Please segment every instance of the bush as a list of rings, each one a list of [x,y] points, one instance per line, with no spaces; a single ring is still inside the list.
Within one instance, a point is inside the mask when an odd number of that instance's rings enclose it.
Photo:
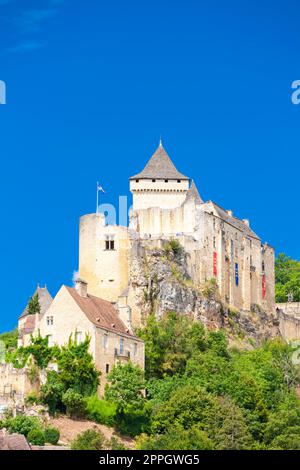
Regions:
[[[69,389],[63,394],[62,399],[62,403],[66,406],[67,412],[68,415],[72,417],[83,417],[85,414],[86,406],[86,402],[83,396],[79,393],[72,389]]]
[[[117,414],[116,419],[116,427],[117,431],[123,435],[134,437],[144,432],[148,432],[150,427],[149,420],[149,414],[150,408],[145,407],[141,409],[135,409],[131,407],[125,411]]]
[[[39,403],[39,396],[34,392],[30,392],[25,398],[25,404],[28,406],[34,405]]]
[[[41,424],[38,418],[22,415],[18,415],[14,418],[10,418],[3,422],[4,426],[5,427],[10,431],[8,432],[22,434],[27,437],[31,430],[36,429],[41,429]]]
[[[53,427],[46,427],[44,432],[45,436],[45,442],[55,445],[58,443],[60,437],[60,433],[58,429]]]
[[[116,438],[117,437],[112,436],[110,440],[108,441],[108,445],[111,450],[127,450],[123,443]]]
[[[93,395],[93,396],[86,399],[86,410],[87,414],[90,419],[102,424],[109,426],[113,426],[115,422],[117,406],[116,404],[109,402],[105,400],[100,400],[97,395]]]
[[[41,446],[45,445],[45,435],[42,429],[38,428],[33,428],[28,434],[27,438],[30,443],[34,445],[38,445]]]
[[[71,446],[71,450],[102,450],[104,446],[105,442],[105,438],[103,434],[99,431],[93,429],[89,429],[77,435],[77,437],[72,441]]]
[[[172,239],[169,241],[164,243],[163,248],[165,254],[169,259],[170,255],[174,257],[175,257],[181,254],[183,250],[183,248],[178,240],[174,239]]]

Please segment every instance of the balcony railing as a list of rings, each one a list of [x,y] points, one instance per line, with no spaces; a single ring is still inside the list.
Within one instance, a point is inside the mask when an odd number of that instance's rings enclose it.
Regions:
[[[115,357],[119,357],[126,358],[130,359],[130,351],[126,350],[128,351],[121,351],[117,348],[115,348],[114,353]]]

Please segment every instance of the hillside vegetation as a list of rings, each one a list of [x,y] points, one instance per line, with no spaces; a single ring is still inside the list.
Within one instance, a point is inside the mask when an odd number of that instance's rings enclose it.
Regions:
[[[278,256],[275,262],[276,296],[276,302],[287,302],[290,293],[294,302],[300,302],[300,261],[294,260],[282,253],[278,255]]]

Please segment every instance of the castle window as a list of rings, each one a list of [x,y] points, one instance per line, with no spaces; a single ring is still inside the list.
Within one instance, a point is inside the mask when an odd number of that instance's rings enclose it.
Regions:
[[[78,331],[76,331],[75,336],[75,341],[77,345],[81,343],[83,339],[83,335],[82,332]]]
[[[165,179],[165,183],[168,183],[168,179]]]
[[[115,248],[115,243],[114,236],[112,235],[107,235],[105,239],[105,250],[114,250]]]
[[[46,318],[46,322],[47,326],[49,326],[53,325],[54,322],[53,317],[54,316],[47,316]]]
[[[177,179],[177,183],[181,183],[181,182],[180,178],[178,181]]]
[[[152,182],[156,182],[156,179],[152,179]]]
[[[262,263],[262,272],[265,272],[265,264],[263,260]]]
[[[107,375],[109,372],[109,364],[106,364],[105,371]]]
[[[103,336],[103,347],[106,351],[108,347],[108,335],[106,332]]]
[[[213,247],[216,248],[216,237],[213,237]]]
[[[122,336],[120,339],[120,355],[123,355],[124,353],[124,339]]]
[[[139,179],[136,179],[135,182],[138,183],[139,181]]]

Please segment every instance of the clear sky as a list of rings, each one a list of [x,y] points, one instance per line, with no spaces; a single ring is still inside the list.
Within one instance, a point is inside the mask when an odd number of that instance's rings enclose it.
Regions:
[[[194,178],[203,198],[213,200],[242,218],[249,218],[252,228],[278,252],[283,251],[295,258],[300,258],[299,187],[299,145],[300,107],[291,103],[291,83],[300,78],[300,60],[299,1],[136,0],[0,0],[0,77],[7,85],[7,105],[0,105],[0,179],[1,215],[0,250],[1,282],[0,331],[12,328],[38,283],[46,284],[53,296],[62,284],[71,284],[73,272],[78,266],[78,222],[81,215],[95,211],[95,184],[98,179],[106,191],[101,201],[116,203],[118,195],[128,195],[128,178],[141,170],[157,146],[161,133],[166,148],[180,172]]]

